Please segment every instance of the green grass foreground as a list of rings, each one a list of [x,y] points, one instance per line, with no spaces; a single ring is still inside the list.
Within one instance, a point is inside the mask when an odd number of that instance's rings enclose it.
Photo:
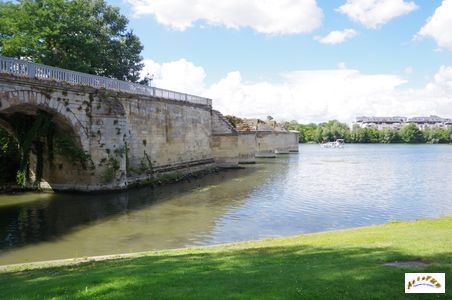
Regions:
[[[0,271],[0,299],[175,299],[216,299],[233,298],[256,299],[394,299],[403,298],[418,299],[447,298],[452,292],[451,270],[452,266],[452,216],[433,220],[424,219],[413,222],[393,222],[383,225],[347,230],[224,245],[212,247],[150,252],[137,257],[75,264],[15,267]],[[429,295],[414,294],[404,295],[404,272],[446,272],[446,294]],[[429,266],[419,267],[398,267],[384,266],[385,262],[413,260],[427,262]]]

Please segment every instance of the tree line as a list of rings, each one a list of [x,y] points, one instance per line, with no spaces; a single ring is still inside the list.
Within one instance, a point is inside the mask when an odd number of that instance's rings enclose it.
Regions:
[[[383,143],[387,144],[392,143],[429,143],[433,144],[448,143],[452,143],[452,126],[445,128],[441,128],[437,127],[421,130],[414,124],[407,124],[399,130],[395,129],[387,128],[381,130],[374,128],[362,128],[355,124],[351,129],[347,124],[334,120],[318,124],[311,123],[309,124],[300,124],[295,121],[288,122],[286,125],[289,130],[296,130],[300,132],[299,139],[300,143],[319,143],[343,139],[348,143]]]

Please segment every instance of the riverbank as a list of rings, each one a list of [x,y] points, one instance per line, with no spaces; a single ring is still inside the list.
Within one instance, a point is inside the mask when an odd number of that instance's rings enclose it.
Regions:
[[[137,298],[193,298],[215,299],[227,297],[236,298],[294,298],[317,299],[336,298],[359,299],[395,299],[403,297],[404,272],[447,272],[446,292],[449,289],[452,264],[452,216],[432,220],[424,219],[413,222],[392,222],[388,224],[354,229],[231,244],[210,247],[148,252],[129,257],[103,261],[73,262],[62,262],[10,267],[0,271],[0,299],[94,298],[98,299]],[[412,261],[421,266],[388,266],[384,263]]]
[[[136,189],[139,188],[148,187],[153,188],[172,184],[184,181],[189,181],[213,174],[215,174],[232,169],[239,169],[245,167],[237,166],[238,167],[224,168],[213,167],[184,173],[173,173],[152,177],[147,180],[133,182],[134,178],[131,178],[132,183],[124,187],[110,190],[91,191],[69,190],[55,191],[49,188],[41,188],[38,186],[24,187],[20,187],[16,184],[0,185],[0,195],[4,194],[5,195],[11,194],[11,195],[31,192],[38,193],[55,193],[96,195],[103,194],[109,194],[113,192],[118,192]]]

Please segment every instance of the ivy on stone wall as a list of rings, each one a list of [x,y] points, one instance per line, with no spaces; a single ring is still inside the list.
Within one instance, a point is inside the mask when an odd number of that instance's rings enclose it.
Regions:
[[[36,156],[35,182],[40,182],[42,178],[44,169],[44,156],[46,154],[50,169],[52,168],[54,159],[56,153],[76,164],[80,164],[84,168],[86,168],[86,164],[89,159],[89,155],[75,145],[74,141],[66,136],[57,136],[56,130],[57,126],[52,119],[52,115],[44,111],[38,111],[35,116],[24,114],[16,113],[8,117],[3,116],[2,118],[11,125],[15,132],[15,137],[17,138],[18,158],[19,163],[16,172],[16,183],[21,187],[25,187],[31,183],[30,176],[30,155],[32,151]]]
[[[149,156],[146,151],[144,151],[144,155],[141,160],[140,163],[140,171],[147,174],[152,174],[153,170],[153,165],[151,160]]]
[[[48,139],[48,135],[53,135],[54,126],[51,120],[51,115],[43,111],[39,111],[34,119],[31,116],[20,114],[15,115],[10,121],[16,132],[19,144],[20,161],[16,179],[18,186],[25,187],[29,181],[30,177],[29,171],[30,163],[30,155],[33,145],[35,146],[37,159],[36,166],[36,181],[38,182],[42,179],[43,171],[43,147],[41,139],[43,138]]]

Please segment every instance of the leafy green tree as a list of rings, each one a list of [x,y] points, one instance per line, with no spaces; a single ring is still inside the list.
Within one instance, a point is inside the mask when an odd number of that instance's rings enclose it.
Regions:
[[[350,138],[350,130],[348,126],[344,123],[342,123],[336,120],[331,120],[326,123],[322,123],[317,126],[322,130],[319,130],[317,137],[319,142],[326,141],[334,141],[338,139],[345,139],[347,142]]]
[[[138,37],[131,31],[127,29],[128,19],[119,13],[119,9],[108,4],[103,0],[19,0],[8,2],[0,2],[0,54],[5,56],[30,60],[35,62],[82,72],[136,82],[139,78],[139,73],[143,66],[140,54],[143,47]]]
[[[447,129],[439,128],[434,127],[434,128],[427,129],[423,131],[424,138],[427,143],[431,143],[435,144],[440,143],[449,143],[450,141],[450,137],[449,133]]]
[[[409,124],[400,129],[400,136],[402,140],[406,143],[421,143],[425,142],[424,137],[420,129],[414,124]]]
[[[380,131],[378,129],[374,128],[366,128],[367,132],[367,136],[368,136],[369,143],[380,143]]]
[[[320,135],[316,132],[318,131],[318,127],[315,123],[312,123],[308,124],[300,124],[298,125],[296,130],[300,131],[300,142],[304,142],[302,143],[309,142],[318,142],[318,135]]]
[[[379,142],[388,144],[391,143],[397,143],[401,142],[401,140],[398,131],[394,129],[386,128],[380,132],[380,140]]]
[[[321,143],[319,142],[324,142],[323,137],[323,128],[319,125],[315,130],[313,133],[313,142],[316,142]]]
[[[351,141],[355,143],[368,143],[370,142],[368,134],[367,128],[362,128],[355,124],[352,129],[351,134]]]

